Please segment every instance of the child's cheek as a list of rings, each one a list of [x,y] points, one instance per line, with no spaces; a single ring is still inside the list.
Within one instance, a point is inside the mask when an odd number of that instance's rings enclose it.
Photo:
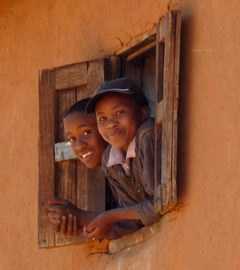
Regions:
[[[101,136],[105,139],[105,134],[104,129],[100,126],[98,124],[98,130]]]

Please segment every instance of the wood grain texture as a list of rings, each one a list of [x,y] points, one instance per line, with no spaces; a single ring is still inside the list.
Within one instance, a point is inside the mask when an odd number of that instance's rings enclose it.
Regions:
[[[53,246],[55,242],[55,238],[49,227],[47,222],[46,209],[46,204],[49,200],[54,198],[54,181],[55,177],[54,162],[54,144],[55,128],[54,130],[55,116],[54,112],[55,110],[55,91],[54,86],[55,76],[54,72],[49,70],[45,70],[41,72],[39,82],[39,149],[39,219],[38,217],[39,225],[39,247]]]
[[[56,69],[43,71],[40,75],[39,87],[40,109],[39,107],[40,115],[39,127],[40,131],[39,142],[39,246],[44,247],[53,247],[82,242],[82,237],[77,237],[67,238],[53,231],[49,225],[46,214],[46,205],[48,200],[55,198],[66,199],[81,208],[88,210],[104,210],[105,206],[105,182],[102,175],[97,171],[88,171],[86,167],[77,160],[67,160],[54,163],[54,143],[64,141],[63,119],[63,115],[68,108],[77,101],[90,96],[94,94],[95,90],[104,79],[104,60],[93,61],[61,67]]]
[[[155,153],[155,203],[157,208],[163,213],[167,212],[176,202],[176,179],[177,157],[177,125],[178,103],[178,90],[180,47],[180,33],[181,17],[179,12],[170,12],[160,20],[157,31],[157,56],[156,60],[157,64],[156,88],[158,99],[156,105],[156,110],[158,114],[156,118],[155,131],[156,136],[155,144],[161,144],[161,159],[157,153]],[[161,138],[159,138],[159,128],[163,129],[162,130]],[[159,177],[159,166],[161,166],[161,180]]]
[[[76,190],[76,160],[66,160],[61,162],[56,162],[56,172],[55,185],[57,189],[57,197],[68,200],[75,204],[76,200],[76,192],[73,191]],[[56,99],[56,108],[55,112],[56,116],[55,115],[56,121],[56,141],[59,142],[64,141],[63,116],[67,109],[76,102],[76,89],[72,89],[64,90],[60,92],[57,92]]]
[[[56,77],[56,90],[60,90],[70,88],[76,87],[87,84],[87,62],[83,62],[85,63],[80,63],[66,66],[58,68],[55,69]]]
[[[102,59],[98,60],[92,61],[88,63],[87,74],[87,86],[88,92],[91,96],[92,95],[96,92],[97,89],[104,80],[104,59]]]

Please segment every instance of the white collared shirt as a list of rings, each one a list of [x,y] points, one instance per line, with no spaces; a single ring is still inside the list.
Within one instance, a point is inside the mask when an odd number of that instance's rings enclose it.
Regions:
[[[124,170],[127,175],[130,175],[130,168],[129,159],[131,158],[135,158],[136,156],[136,139],[134,136],[134,138],[129,145],[126,154],[126,159],[124,156],[122,152],[122,151],[117,148],[111,147],[109,155],[109,158],[107,163],[107,167],[110,167],[119,164],[123,167]]]

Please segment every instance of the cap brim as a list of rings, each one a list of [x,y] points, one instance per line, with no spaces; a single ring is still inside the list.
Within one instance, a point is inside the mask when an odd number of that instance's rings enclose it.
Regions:
[[[90,113],[94,112],[96,104],[99,100],[100,99],[108,93],[119,93],[129,95],[133,95],[135,92],[130,89],[126,88],[128,89],[110,89],[102,90],[101,93],[99,93],[92,97],[88,103],[87,103],[86,107],[86,111],[89,113]]]

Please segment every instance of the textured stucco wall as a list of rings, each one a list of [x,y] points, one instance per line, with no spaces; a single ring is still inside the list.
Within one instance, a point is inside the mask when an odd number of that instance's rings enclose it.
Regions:
[[[30,270],[50,269],[54,270],[69,269],[113,269],[124,270],[129,269],[200,270],[204,269],[233,270],[240,268],[239,256],[240,244],[240,183],[239,144],[240,122],[240,93],[237,88],[240,81],[239,72],[240,68],[239,53],[240,36],[238,31],[240,20],[239,12],[240,2],[236,0],[223,1],[219,0],[186,1],[182,3],[184,18],[182,55],[179,166],[180,197],[182,202],[182,207],[168,219],[163,220],[161,230],[156,237],[137,247],[113,256],[94,255],[89,257],[85,247],[78,246],[45,250],[39,250],[37,246],[37,202],[38,156],[37,142],[38,130],[38,73],[40,69],[101,57],[110,54],[137,35],[149,29],[168,8],[179,1],[150,0],[142,1],[132,0],[113,1],[107,0],[69,1],[58,1],[2,0],[0,4],[0,109],[1,113],[0,152],[0,239],[0,269],[9,270],[21,269]]]

